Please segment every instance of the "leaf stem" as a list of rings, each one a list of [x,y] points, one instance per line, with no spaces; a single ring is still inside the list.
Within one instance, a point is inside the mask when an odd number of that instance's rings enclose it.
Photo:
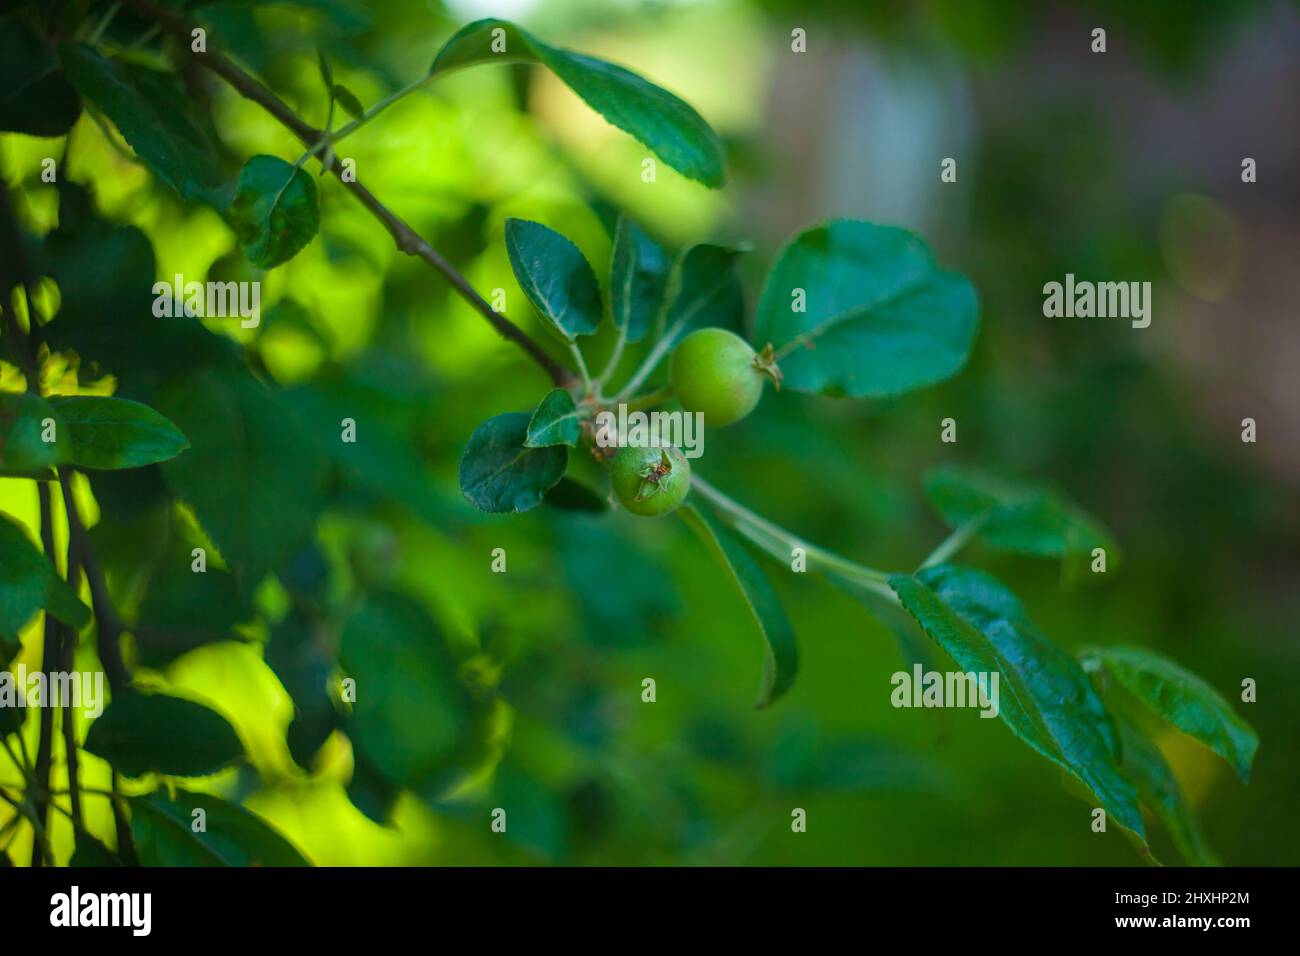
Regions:
[[[888,574],[850,560],[828,550],[807,542],[737,502],[697,475],[692,477],[692,489],[712,505],[729,525],[756,545],[782,562],[790,561],[794,548],[802,548],[810,566],[820,568],[852,584],[896,602],[897,597],[888,585]]]
[[[967,542],[986,522],[991,512],[986,511],[966,522],[949,534],[925,559],[918,568],[919,571],[947,561],[959,551]]]
[[[672,347],[674,339],[673,335],[666,334],[659,339],[632,376],[616,396],[616,400],[621,400],[634,393],[653,372],[663,358]]]
[[[623,326],[619,331],[614,348],[609,357],[603,369],[596,379],[595,384],[598,390],[603,388],[615,371],[622,357],[627,341],[627,327]]]
[[[302,161],[315,154],[327,143],[333,146],[373,120],[382,112],[402,99],[429,84],[436,77],[430,74],[403,87],[366,110],[361,116],[342,126],[326,139],[309,147],[302,157]]]
[[[570,341],[568,344],[570,352],[573,357],[579,373],[583,386],[584,392],[584,396],[591,396],[594,392],[594,386],[581,351],[576,342]]]

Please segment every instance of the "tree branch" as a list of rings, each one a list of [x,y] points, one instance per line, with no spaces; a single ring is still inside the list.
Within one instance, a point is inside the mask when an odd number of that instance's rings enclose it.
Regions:
[[[518,345],[562,388],[576,383],[575,374],[546,353],[534,339],[503,315],[495,311],[458,271],[415,230],[386,206],[356,178],[344,179],[342,162],[331,152],[320,159],[325,168],[335,176],[388,231],[400,251],[423,260],[443,275],[457,293],[487,320],[502,336]],[[213,50],[209,41],[207,52],[193,54],[195,61],[219,76],[244,97],[258,104],[308,147],[315,147],[326,134],[303,120],[272,91],[225,56]],[[178,39],[186,50],[190,49],[192,26],[150,0],[124,0],[124,5],[158,22],[166,32]]]

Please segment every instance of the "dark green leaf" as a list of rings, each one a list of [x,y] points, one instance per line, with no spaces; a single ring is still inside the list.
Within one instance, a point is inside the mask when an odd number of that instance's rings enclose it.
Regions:
[[[576,336],[593,334],[601,323],[602,305],[600,289],[594,272],[576,245],[559,233],[539,223],[511,218],[506,221],[506,246],[512,268],[518,282],[534,307],[550,328],[566,341],[572,342]]]
[[[170,421],[144,404],[124,399],[99,396],[54,396],[49,401],[66,427],[70,442],[67,461],[81,468],[110,470],[135,468],[168,460],[179,454],[188,447],[188,442]]]
[[[480,425],[471,436],[460,464],[459,472],[460,486],[466,498],[478,509],[494,513],[525,512],[537,506],[546,492],[560,480],[567,464],[567,450],[563,445],[536,449],[525,447],[530,416],[525,413],[506,413],[494,417]]]
[[[1230,763],[1244,782],[1248,780],[1252,763],[1259,744],[1258,736],[1251,726],[1234,712],[1231,705],[1206,681],[1162,655],[1138,648],[1118,646],[1090,650],[1089,655],[1102,663],[1118,682],[1157,715],[1208,746]]]
[[[370,597],[345,621],[341,641],[341,661],[348,674],[357,684],[349,729],[384,778],[403,787],[420,788],[450,772],[463,749],[472,724],[472,704],[457,678],[457,668],[434,621],[418,604],[397,594]]]
[[[76,834],[76,848],[69,862],[69,866],[74,868],[89,867],[119,867],[125,865],[121,859],[99,840],[85,832]]]
[[[1073,774],[1100,800],[1110,817],[1145,843],[1145,834],[1135,791],[1119,770],[1119,743],[1112,723],[1082,669],[1070,656],[1040,633],[1028,619],[1018,600],[997,581],[983,573],[950,565],[941,565],[923,570],[914,577],[894,574],[888,583],[925,632],[937,641],[965,672],[999,674],[999,715],[1018,736],[1046,758]]]
[[[234,200],[229,211],[230,222],[248,259],[260,268],[271,269],[293,257],[313,239],[319,229],[319,213],[316,184],[306,172],[274,156],[258,155],[251,158],[241,170]]]
[[[630,219],[620,216],[616,227],[611,262],[610,290],[611,312],[615,327],[626,332],[627,342],[635,343],[644,338],[657,318],[667,286],[671,262],[662,248],[642,232]]]
[[[596,58],[547,45],[519,27],[503,20],[485,19],[467,25],[454,35],[438,53],[429,72],[433,75],[480,63],[536,62],[546,66],[588,104],[612,124],[635,137],[675,170],[712,188],[720,187],[725,179],[722,149],[717,136],[696,111],[682,100],[625,69]],[[505,50],[493,51],[493,41],[498,38],[505,41]]]
[[[1104,548],[1111,559],[1117,554],[1117,546],[1100,523],[1062,495],[1041,483],[1009,482],[965,466],[950,464],[931,469],[924,478],[924,489],[931,503],[949,525],[955,529],[978,519],[979,536],[995,547],[1035,556],[1056,557],[1071,554],[1089,555],[1094,548]]]
[[[193,777],[216,773],[242,758],[245,751],[233,728],[223,716],[205,706],[189,700],[162,694],[125,691],[117,694],[88,730],[84,746],[87,751],[102,758],[125,776],[138,777],[151,772],[172,776]]]
[[[0,474],[15,476],[43,474],[67,460],[66,428],[49,402],[34,393],[0,393]],[[56,440],[48,442],[43,439],[48,434]]]
[[[317,47],[318,62],[318,66],[324,87],[328,91],[332,91],[334,83],[333,74],[330,65],[321,50]]]
[[[61,136],[69,130],[80,115],[81,106],[76,92],[67,81],[56,58],[45,42],[23,22],[15,18],[0,20],[0,131],[13,132],[45,137]]]
[[[798,650],[794,631],[778,598],[756,560],[727,530],[710,515],[688,504],[680,512],[687,523],[728,572],[744,598],[766,643],[763,679],[756,706],[762,708],[779,698],[791,687],[798,670]]]
[[[684,251],[675,264],[670,278],[667,295],[670,303],[663,317],[662,338],[674,343],[694,329],[707,326],[726,328],[739,333],[743,327],[744,313],[744,296],[735,268],[738,258],[746,250],[709,244],[697,244]]]
[[[875,397],[896,395],[949,378],[965,364],[978,326],[978,304],[974,290],[964,276],[938,269],[925,242],[906,230],[850,220],[835,220],[800,233],[781,253],[768,276],[757,310],[754,342],[775,345],[786,387],[799,391],[854,397]],[[805,311],[796,311],[796,290],[803,290]]]
[[[377,396],[350,374],[330,377],[278,394],[278,401],[292,409],[303,424],[303,436],[314,445],[318,455],[335,465],[344,483],[359,492],[399,503],[429,522],[444,523],[453,508],[459,508],[459,499],[443,494],[421,453],[419,437],[414,428],[404,427],[400,415],[415,402],[403,396]],[[342,422],[349,417],[356,423],[355,442],[341,441]]]
[[[565,809],[554,793],[554,787],[549,787],[532,772],[524,768],[516,761],[507,761],[497,768],[493,782],[493,805],[504,809],[507,814],[506,834],[510,841],[550,861],[558,860],[565,853],[567,841]]]
[[[392,811],[401,793],[401,788],[388,781],[366,754],[354,731],[351,735],[353,758],[353,772],[346,789],[349,800],[368,819],[382,826],[389,825]]]
[[[608,506],[601,496],[581,482],[566,475],[545,494],[543,504],[567,511],[585,512],[594,514],[608,511]]]
[[[839,736],[819,740],[815,728],[797,723],[779,735],[763,761],[763,776],[769,787],[796,795],[816,791],[835,793],[904,792],[943,793],[955,782],[935,764],[913,750],[868,737]]]
[[[0,706],[0,740],[4,740],[21,729],[26,715],[26,708],[15,706]],[[3,673],[9,669],[9,651],[5,646],[5,642],[0,639],[0,673],[6,681],[9,677]]]
[[[1121,769],[1136,789],[1143,802],[1167,827],[1179,851],[1188,863],[1199,866],[1216,866],[1218,862],[1202,833],[1188,806],[1180,785],[1159,749],[1132,721],[1122,714],[1110,711],[1119,733],[1122,755]]]
[[[340,722],[329,685],[335,668],[323,642],[305,615],[295,610],[276,626],[266,650],[266,661],[280,680],[294,705],[294,715],[287,732],[287,740],[291,756],[304,769],[311,769],[313,758]]]
[[[528,425],[525,446],[531,448],[538,448],[560,445],[576,447],[581,435],[579,416],[572,394],[566,389],[556,388],[546,395],[534,413]]]
[[[195,198],[220,205],[223,180],[216,163],[214,147],[191,118],[187,99],[175,77],[134,64],[109,60],[88,45],[65,42],[59,50],[66,75],[82,96],[94,103],[111,119],[127,142],[150,170],[185,198]]]
[[[90,623],[91,613],[64,580],[56,575],[48,559],[33,543],[23,527],[6,514],[0,513],[0,639],[11,643],[36,613],[43,609],[77,630]]]
[[[141,865],[167,867],[190,866],[287,867],[312,865],[299,851],[265,821],[242,807],[210,794],[178,790],[170,797],[160,791],[131,799],[131,831]],[[201,818],[203,829],[195,830]]]
[[[192,505],[202,526],[239,578],[241,586],[250,592],[267,572],[292,555],[311,536],[323,499],[324,462],[289,405],[240,367],[224,365],[209,368],[159,392],[156,405],[189,437],[191,448],[162,466],[164,478],[175,495]],[[338,440],[337,426],[331,436]]]
[[[355,94],[342,84],[333,84],[332,91],[335,99],[344,110],[355,119],[359,119],[365,114],[365,109]]]
[[[160,669],[187,652],[209,643],[239,639],[234,632],[235,624],[247,616],[236,579],[228,572],[211,566],[203,573],[193,572],[188,554],[179,560],[172,558],[161,567],[150,582],[132,630],[136,637],[137,655],[143,665]]]

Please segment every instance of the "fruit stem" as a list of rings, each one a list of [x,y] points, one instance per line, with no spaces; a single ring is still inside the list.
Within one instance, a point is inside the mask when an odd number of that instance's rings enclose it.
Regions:
[[[790,561],[794,548],[802,548],[810,566],[819,567],[850,583],[861,587],[897,603],[897,597],[887,583],[890,575],[857,563],[825,549],[807,542],[742,505],[695,474],[692,479],[692,489],[708,501],[728,524],[756,545],[782,562]]]
[[[666,334],[656,342],[654,347],[616,397],[616,401],[623,400],[638,389],[655,369],[663,358],[671,349],[675,342],[676,335]]]

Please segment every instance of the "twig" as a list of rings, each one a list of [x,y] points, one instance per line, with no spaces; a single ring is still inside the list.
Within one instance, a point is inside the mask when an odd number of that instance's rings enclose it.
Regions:
[[[73,704],[70,695],[63,703],[61,722],[66,757],[71,815],[74,825],[74,851],[77,832],[82,831],[82,820],[79,781],[78,745]],[[70,626],[64,626],[62,634],[60,671],[71,674],[75,665],[75,654],[79,633]],[[81,563],[73,537],[69,534],[65,575],[68,584],[76,593],[81,575]],[[70,483],[61,474],[61,487],[65,508],[72,507]]]
[[[336,155],[325,155],[320,161],[379,221],[391,235],[400,251],[423,260],[443,275],[457,293],[487,320],[502,336],[518,345],[561,387],[568,387],[576,382],[574,374],[544,351],[534,339],[502,314],[496,312],[454,267],[408,224],[380,201],[356,178],[345,179],[342,163]],[[213,50],[209,42],[207,52],[192,54],[198,63],[218,75],[243,96],[259,105],[308,147],[316,147],[327,134],[304,121],[272,91],[225,56]],[[164,30],[180,40],[185,51],[190,49],[191,26],[150,0],[124,0],[125,6],[160,23]]]
[[[39,715],[39,737],[36,756],[33,785],[29,797],[33,805],[35,818],[42,826],[46,825],[48,813],[48,796],[53,736],[54,711],[47,700],[43,700]],[[47,482],[37,482],[40,520],[40,536],[45,554],[52,565],[52,573],[57,574],[53,534],[50,490]],[[47,610],[44,617],[42,656],[42,669],[49,678],[58,668],[60,657],[60,624]],[[42,849],[37,841],[33,843],[31,866],[36,867],[42,866]]]
[[[81,519],[71,491],[71,471],[66,466],[59,469],[70,536],[70,544],[81,561],[91,593],[92,605],[96,623],[98,653],[111,689],[115,694],[131,683],[131,675],[121,655],[120,639],[124,626],[110,598],[103,574]]]

